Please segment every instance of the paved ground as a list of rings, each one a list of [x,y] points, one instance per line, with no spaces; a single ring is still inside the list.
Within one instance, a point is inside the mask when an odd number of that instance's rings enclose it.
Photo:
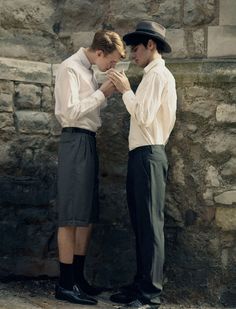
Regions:
[[[0,283],[0,309],[79,309],[77,308],[85,309],[89,309],[93,308],[100,309],[117,309],[121,306],[114,305],[109,301],[109,297],[110,293],[106,292],[102,293],[98,298],[98,306],[86,306],[71,304],[66,302],[60,301],[55,300],[53,288],[54,282],[49,281],[45,280],[33,281],[26,280],[28,281],[17,281],[6,283]],[[164,302],[160,309],[204,309],[223,308],[221,307],[208,304],[201,302],[194,305],[185,300],[179,301],[173,301],[175,302],[164,300]]]

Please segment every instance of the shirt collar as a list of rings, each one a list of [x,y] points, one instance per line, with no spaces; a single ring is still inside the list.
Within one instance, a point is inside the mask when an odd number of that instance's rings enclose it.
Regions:
[[[144,69],[144,72],[147,73],[155,66],[157,65],[159,66],[163,66],[165,65],[165,61],[161,58],[156,58],[158,59],[155,59],[148,64]]]
[[[78,51],[77,53],[78,57],[78,59],[82,65],[86,67],[87,69],[91,69],[91,65],[92,66],[85,53],[85,50],[82,46]]]

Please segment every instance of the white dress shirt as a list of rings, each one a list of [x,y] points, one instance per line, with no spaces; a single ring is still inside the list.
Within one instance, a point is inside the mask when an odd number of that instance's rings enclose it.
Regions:
[[[91,64],[88,59],[85,53],[84,48],[80,48],[79,51],[68,58],[60,64],[56,77],[55,90],[55,97],[56,101],[55,108],[55,115],[62,127],[80,127],[95,132],[101,126],[100,109],[106,105],[106,100],[103,92],[98,89],[98,85],[91,68]]]
[[[165,62],[162,58],[158,58],[149,63],[144,69],[144,74],[142,80],[137,89],[135,94],[131,89],[123,94],[123,100],[127,109],[131,116],[129,138],[129,149],[131,150],[137,147],[147,145],[165,145],[167,142],[174,125],[176,117],[177,97],[176,93],[175,80],[172,74],[165,66]]]

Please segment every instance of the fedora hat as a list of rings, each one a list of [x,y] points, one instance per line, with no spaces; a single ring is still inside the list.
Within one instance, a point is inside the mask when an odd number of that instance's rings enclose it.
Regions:
[[[171,48],[165,37],[166,29],[161,25],[155,22],[151,21],[142,21],[137,24],[136,29],[135,31],[124,35],[123,40],[125,41],[126,45],[136,45],[139,37],[143,37],[144,36],[154,40],[155,41],[161,43],[160,46],[163,52],[169,53],[171,52]]]

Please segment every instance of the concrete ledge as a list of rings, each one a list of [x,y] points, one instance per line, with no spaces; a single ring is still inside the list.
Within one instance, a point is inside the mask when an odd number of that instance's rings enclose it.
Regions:
[[[22,60],[7,58],[0,57],[0,79],[7,80],[26,82],[43,84],[50,85],[52,80],[51,73],[51,64],[41,62],[37,62]]]
[[[226,59],[218,59],[211,58],[209,59],[198,59],[194,60],[184,59],[166,59],[166,65],[173,73],[178,81],[190,83],[193,81],[210,83],[215,82],[224,82],[229,83],[236,82],[236,58]],[[8,80],[17,81],[47,85],[51,86],[54,82],[55,77],[59,64],[49,64],[45,63],[11,59],[7,58],[0,58],[0,80]],[[143,70],[139,68],[135,65],[131,64],[127,74],[131,80],[139,80],[143,74]]]

